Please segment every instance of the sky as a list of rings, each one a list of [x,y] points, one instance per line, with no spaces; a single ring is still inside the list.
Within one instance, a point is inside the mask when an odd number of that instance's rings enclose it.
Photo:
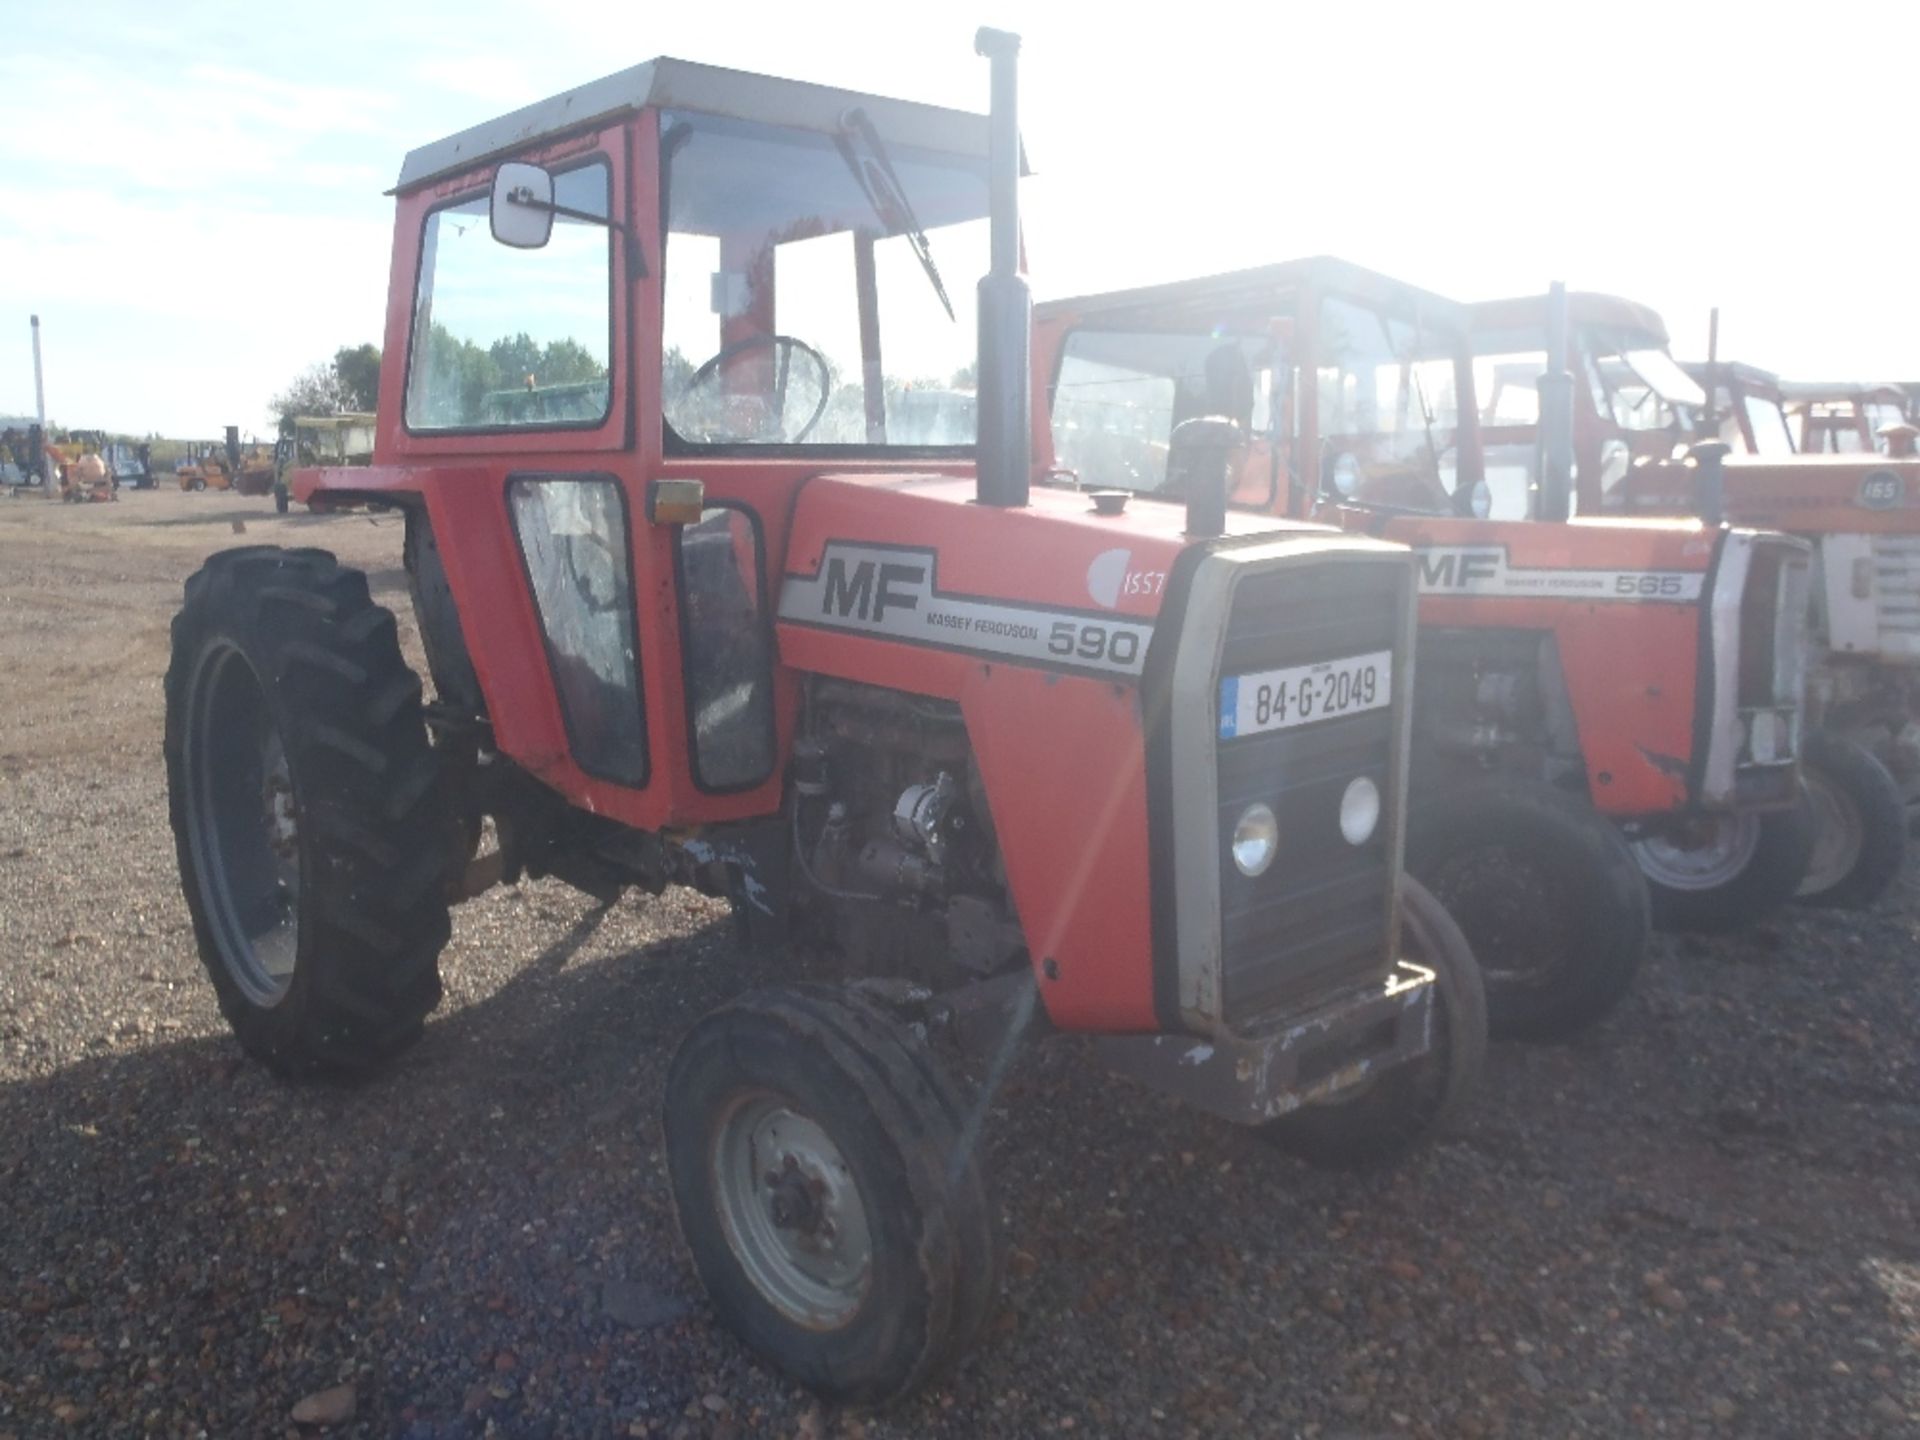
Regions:
[[[1022,195],[1033,286],[1040,299],[1330,252],[1462,300],[1537,290],[1556,279],[1649,302],[1664,315],[1682,359],[1703,355],[1709,307],[1721,307],[1721,353],[1801,378],[1920,378],[1920,112],[1911,73],[1920,54],[1920,4],[1870,1],[1821,12],[1676,0],[1574,6],[1525,3],[1186,4],[1173,9],[994,0],[955,9],[888,3],[510,6],[489,0],[332,0],[323,6],[93,0],[58,7],[0,0],[0,414],[33,410],[29,313],[42,316],[49,418],[64,425],[192,437],[266,427],[269,397],[338,346],[383,339],[392,201],[384,196],[407,149],[659,53],[982,110],[988,77],[970,42],[982,22],[1023,33],[1022,128],[1035,172]]]

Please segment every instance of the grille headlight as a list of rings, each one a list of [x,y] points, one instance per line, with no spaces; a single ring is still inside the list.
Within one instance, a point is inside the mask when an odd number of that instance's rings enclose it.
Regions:
[[[1376,830],[1381,811],[1380,793],[1374,780],[1361,775],[1350,782],[1342,796],[1339,816],[1341,833],[1349,844],[1356,846],[1366,843]]]
[[[1263,803],[1256,803],[1247,808],[1237,822],[1232,835],[1231,850],[1234,863],[1244,876],[1251,878],[1259,876],[1270,866],[1277,852],[1278,830],[1276,817],[1270,807]]]

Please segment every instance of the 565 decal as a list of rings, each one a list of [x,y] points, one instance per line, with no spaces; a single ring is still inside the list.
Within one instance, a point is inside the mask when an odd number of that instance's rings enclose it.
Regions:
[[[898,641],[1073,669],[1138,676],[1153,629],[1150,621],[1093,615],[994,598],[947,593],[937,586],[937,556],[932,550],[834,541],[827,544],[819,570],[813,576],[787,575],[782,586],[777,615],[784,622],[868,634]]]
[[[1429,546],[1416,549],[1419,589],[1423,595],[1513,598],[1553,597],[1599,601],[1667,602],[1686,603],[1698,601],[1703,592],[1705,573],[1698,571],[1515,566],[1510,564],[1505,546]]]

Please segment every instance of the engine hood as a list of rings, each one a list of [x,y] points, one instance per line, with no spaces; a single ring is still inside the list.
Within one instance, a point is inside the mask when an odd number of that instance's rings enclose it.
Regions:
[[[1726,518],[1738,524],[1808,535],[1835,533],[1920,533],[1920,460],[1862,455],[1812,455],[1781,458],[1735,455],[1724,460]],[[1624,483],[1628,504],[1635,510],[1686,511],[1694,506],[1693,469],[1675,462],[1635,466]]]

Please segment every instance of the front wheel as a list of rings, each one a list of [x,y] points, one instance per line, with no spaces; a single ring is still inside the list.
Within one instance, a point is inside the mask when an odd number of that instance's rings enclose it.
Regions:
[[[1408,817],[1407,866],[1429,887],[1466,936],[1485,977],[1492,1034],[1499,1039],[1562,1039],[1598,1022],[1625,997],[1644,959],[1650,932],[1648,888],[1614,828],[1582,801],[1541,783],[1489,779],[1421,798]]]
[[[1400,893],[1402,952],[1408,961],[1433,970],[1437,992],[1430,1046],[1427,1052],[1328,1100],[1313,1104],[1261,1126],[1261,1136],[1310,1163],[1337,1168],[1362,1168],[1396,1161],[1444,1129],[1462,1106],[1483,1065],[1488,1037],[1487,997],[1478,964],[1464,934],[1432,893],[1412,877],[1403,875]]]
[[[1675,826],[1634,840],[1631,849],[1651,889],[1654,923],[1661,929],[1722,933],[1744,928],[1774,913],[1795,895],[1807,871],[1814,840],[1813,810],[1804,789],[1795,805],[1787,809],[1762,813],[1749,812],[1673,822]]]
[[[1888,767],[1858,743],[1824,731],[1811,736],[1804,758],[1803,774],[1816,819],[1812,856],[1795,899],[1806,905],[1854,909],[1868,907],[1881,898],[1901,874],[1907,853],[1907,825],[1904,796]]]
[[[978,1159],[965,1141],[964,1107],[919,1037],[865,1001],[829,987],[799,986],[758,992],[704,1017],[679,1046],[671,1065],[665,1092],[665,1149],[681,1232],[703,1284],[720,1318],[767,1361],[832,1401],[861,1405],[888,1404],[927,1382],[976,1343],[997,1292],[998,1238]]]

